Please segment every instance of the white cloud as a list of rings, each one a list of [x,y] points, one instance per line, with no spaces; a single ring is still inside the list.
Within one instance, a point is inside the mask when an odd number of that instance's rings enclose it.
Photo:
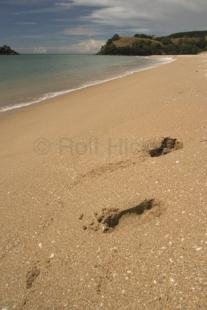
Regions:
[[[87,53],[91,53],[90,54],[98,52],[103,44],[105,43],[105,41],[92,39],[87,39],[89,40],[85,40],[78,42],[80,43],[70,45],[67,50],[69,51],[67,52]]]
[[[86,0],[73,0],[73,5],[78,6],[90,6],[93,8],[91,13],[83,19],[102,25],[106,25],[115,27],[150,28],[152,32],[160,30],[161,31],[165,31],[168,29],[177,30],[185,28],[189,29],[192,28],[200,28],[202,27],[207,28],[206,16],[207,12],[207,0],[130,0]]]
[[[48,49],[42,46],[37,46],[39,47],[19,47],[17,48],[18,52],[22,53],[37,54],[46,54],[48,51]]]
[[[70,9],[72,7],[72,3],[68,2],[56,2],[55,5],[56,7],[66,9]]]
[[[205,0],[172,0],[165,0],[166,5],[171,5],[176,6],[181,8],[185,8],[187,10],[197,12],[202,11],[204,7],[207,8]],[[162,0],[158,0],[162,3],[164,1]]]
[[[112,1],[110,0],[72,0],[73,5],[90,6],[99,7],[110,6],[112,2],[117,2],[117,4],[121,1],[117,0],[112,0]],[[123,0],[122,2],[124,2]]]
[[[112,7],[99,9],[92,12],[91,15],[86,18],[87,20],[91,20],[96,23],[108,25],[119,26],[121,27],[126,26],[136,26],[140,25],[142,20],[147,20],[152,18],[152,17],[149,13],[145,12],[140,12],[136,11],[132,8],[128,8],[123,6],[120,6],[116,7]]]
[[[47,49],[45,47],[39,46],[40,47],[36,47],[33,49],[33,53],[36,54],[46,54],[47,53]]]

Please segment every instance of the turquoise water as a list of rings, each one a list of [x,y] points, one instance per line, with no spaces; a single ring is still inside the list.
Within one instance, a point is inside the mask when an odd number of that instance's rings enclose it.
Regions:
[[[0,111],[8,110],[31,104],[69,92],[73,90],[95,84],[105,80],[110,79],[137,71],[141,69],[153,66],[166,60],[141,57],[113,56],[78,55],[21,55],[19,56],[0,56]]]

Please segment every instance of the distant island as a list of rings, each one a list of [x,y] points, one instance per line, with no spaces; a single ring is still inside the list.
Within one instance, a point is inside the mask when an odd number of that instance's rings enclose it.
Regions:
[[[178,55],[193,54],[197,54],[201,52],[207,51],[207,31],[194,31],[192,32],[184,32],[172,34],[168,36],[163,36],[159,37],[142,34],[135,34],[134,37],[123,37],[116,34],[110,39],[107,42],[101,49],[97,55],[129,55],[133,56],[166,55]]]
[[[19,55],[16,51],[12,50],[9,46],[5,45],[1,47],[0,45],[0,55]]]

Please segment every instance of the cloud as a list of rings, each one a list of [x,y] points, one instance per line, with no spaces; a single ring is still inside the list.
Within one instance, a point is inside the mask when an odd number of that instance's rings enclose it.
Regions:
[[[201,12],[205,7],[205,11],[207,9],[206,2],[205,0],[172,0],[165,0],[166,5],[171,5],[175,7],[177,6],[178,7],[186,9],[186,10],[196,12]],[[160,1],[161,2],[164,0]]]
[[[36,46],[38,47],[20,47],[18,48],[18,52],[22,53],[37,54],[47,54],[48,51],[46,47],[40,46]]]
[[[45,46],[25,47],[27,48],[22,47],[18,48],[18,51],[25,53],[37,53],[35,54],[44,53],[69,53],[88,54],[94,54],[98,52],[103,44],[105,43],[105,41],[92,39],[87,39],[89,40],[83,40],[79,42],[73,44],[56,46]]]
[[[103,1],[97,0],[72,0],[71,4],[72,3],[74,5],[84,6],[101,7],[109,6],[113,3],[111,2],[116,2],[118,4],[122,1],[118,0],[101,0]],[[122,2],[124,2],[123,0]]]
[[[97,34],[94,30],[87,27],[81,26],[77,26],[79,27],[73,27],[64,29],[63,34],[70,36],[95,36]]]
[[[173,30],[177,28],[188,28],[198,26],[195,28],[201,28],[202,26],[207,27],[206,21],[207,7],[207,0],[132,0],[128,1],[124,0],[73,0],[73,6],[88,6],[92,8],[92,10],[88,15],[83,17],[83,19],[101,25],[109,25],[113,27],[149,28],[153,31],[161,31],[162,28],[164,33],[169,27]]]
[[[90,54],[98,52],[103,44],[106,42],[102,40],[88,39],[89,40],[85,40],[78,42],[80,43],[73,44],[68,47],[68,52],[81,53],[88,53]]]
[[[122,27],[126,26],[130,26],[131,27],[140,25],[142,20],[148,20],[152,18],[152,16],[146,12],[136,12],[134,9],[120,6],[116,7],[103,8],[98,10],[93,11],[88,17],[86,17],[87,20],[91,20],[96,23],[100,24],[116,26]]]
[[[72,2],[68,0],[68,3],[72,3],[74,5],[82,6],[105,7],[120,7],[133,8],[137,10],[145,8],[151,8],[151,10],[153,10],[157,8],[160,9],[171,6],[184,7],[189,10],[197,11],[198,9],[200,10],[205,6],[206,8],[206,0],[152,0],[131,0],[128,2],[124,0],[101,0],[103,1],[97,0],[72,0]]]
[[[68,2],[56,2],[55,5],[57,8],[68,9],[70,9],[72,7],[72,3]]]
[[[162,32],[195,28],[198,29],[207,27],[206,19],[207,9],[207,0],[132,0],[128,1],[124,0],[40,0],[0,0],[4,3],[17,4],[21,7],[25,6],[28,10],[20,11],[13,13],[17,15],[28,13],[26,14],[63,13],[74,8],[79,11],[75,14],[76,22],[83,23],[87,23],[91,25],[98,25],[101,27],[105,26],[115,28],[139,29],[146,28],[153,32]],[[71,31],[66,29],[65,35],[75,35]],[[77,36],[81,35],[77,29]],[[86,30],[84,35],[88,36]]]
[[[44,47],[41,46],[33,48],[33,53],[36,54],[46,54],[47,53],[47,49]]]

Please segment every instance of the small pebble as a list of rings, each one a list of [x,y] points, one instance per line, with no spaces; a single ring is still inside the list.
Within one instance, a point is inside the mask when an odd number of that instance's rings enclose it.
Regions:
[[[55,255],[56,254],[52,253],[49,258],[52,259],[53,259]]]
[[[112,247],[114,248],[110,248],[111,251],[118,252],[118,248],[116,247]]]
[[[84,214],[82,214],[79,216],[79,220],[82,220],[84,216]]]

